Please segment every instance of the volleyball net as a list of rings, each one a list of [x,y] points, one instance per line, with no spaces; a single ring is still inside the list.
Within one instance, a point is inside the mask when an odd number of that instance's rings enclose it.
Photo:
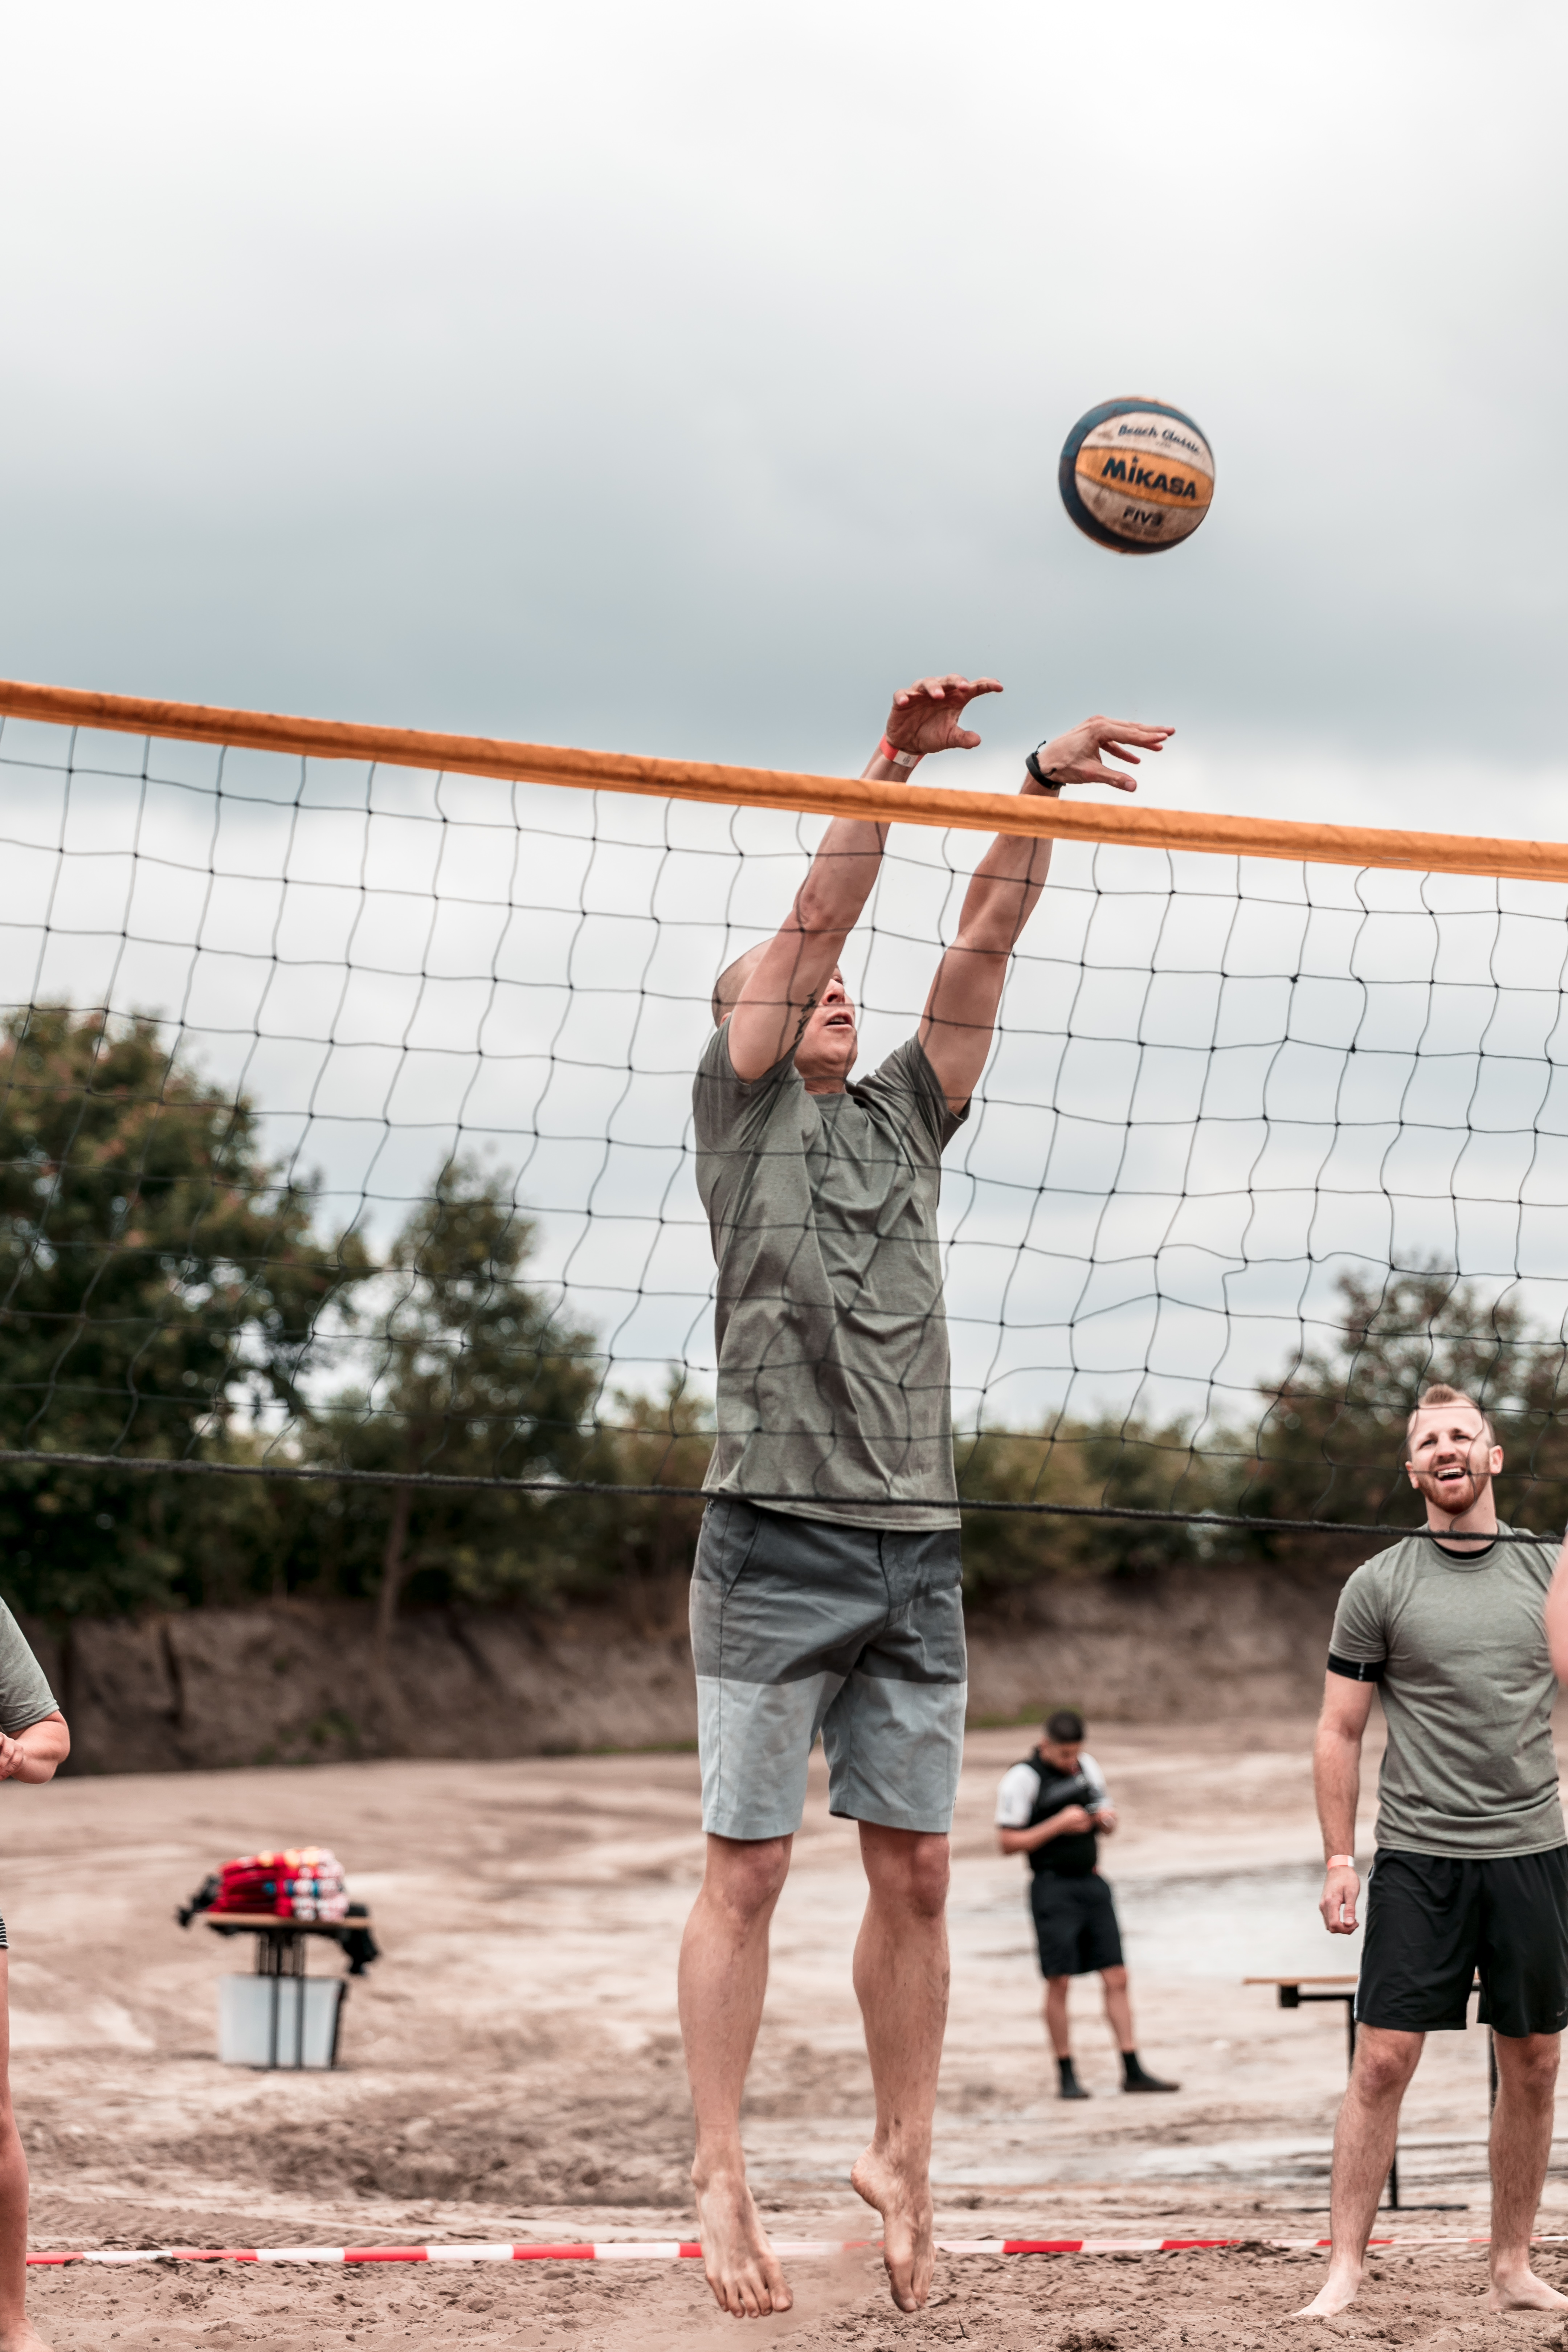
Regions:
[[[942,1224],[960,1491],[1002,1546],[1037,1542],[1042,1520],[1172,1528],[1191,1558],[1240,1540],[1409,1522],[1399,1458],[1405,1412],[1426,1381],[1452,1380],[1495,1413],[1509,1454],[1504,1506],[1521,1526],[1562,1525],[1568,1460],[1560,1398],[1568,1319],[1568,853],[1556,845],[1366,831],[742,770],[163,704],[0,685],[0,1459],[30,1493],[44,1472],[178,1473],[605,1498],[687,1494],[701,1481],[713,1397],[711,1251],[694,1179],[690,1097],[716,971],[781,921],[828,814],[874,815],[893,824],[879,885],[845,959],[868,1070],[912,1032],[969,875],[994,828],[1057,837],[1049,885],[1016,953],[985,1078],[945,1161]]]

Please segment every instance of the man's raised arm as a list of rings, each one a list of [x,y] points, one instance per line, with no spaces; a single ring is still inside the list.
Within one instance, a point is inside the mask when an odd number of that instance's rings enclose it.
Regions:
[[[943,955],[929,995],[920,1033],[921,1043],[955,1113],[970,1100],[988,1055],[1011,952],[1037,901],[1048,873],[1052,845],[1047,838],[999,835],[978,866],[966,894],[956,939]],[[1135,780],[1104,764],[1104,753],[1138,765],[1138,748],[1158,753],[1173,730],[1094,718],[1039,748],[1021,793],[1056,796],[1068,782],[1106,782],[1129,793],[1136,789]]]
[[[732,1068],[743,1081],[760,1077],[792,1051],[839,961],[842,950],[875,885],[885,844],[886,827],[868,821],[838,818],[830,822],[788,918],[773,940],[742,961],[742,985],[729,1018],[729,1051]],[[880,745],[861,773],[880,782],[906,777],[922,757],[952,748],[973,749],[981,738],[962,725],[964,706],[976,696],[1001,691],[998,680],[952,676],[920,680],[896,696]]]

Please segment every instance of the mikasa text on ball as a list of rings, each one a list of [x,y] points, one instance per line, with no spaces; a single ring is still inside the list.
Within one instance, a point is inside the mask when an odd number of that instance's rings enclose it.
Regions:
[[[1059,463],[1059,489],[1068,515],[1080,530],[1100,544],[1124,553],[1153,553],[1186,539],[1205,519],[1213,496],[1215,467],[1208,443],[1192,418],[1171,405],[1149,397],[1132,396],[1103,403],[1082,416],[1068,434]]]

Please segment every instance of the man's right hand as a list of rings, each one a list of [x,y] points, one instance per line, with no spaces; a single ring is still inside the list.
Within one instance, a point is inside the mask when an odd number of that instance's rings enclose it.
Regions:
[[[1327,1869],[1320,1907],[1325,1927],[1331,1935],[1348,1935],[1355,1932],[1359,1925],[1356,1909],[1360,1888],[1360,1874],[1352,1867],[1341,1864]]]
[[[975,697],[1003,691],[1000,682],[989,677],[973,680],[956,673],[921,680],[896,694],[885,730],[888,740],[902,751],[929,755],[952,748],[973,749],[980,745],[981,736],[962,725],[964,708]]]
[[[1095,1828],[1095,1819],[1086,1808],[1077,1804],[1068,1806],[1049,1818],[1049,1825],[1053,1835],[1080,1833]]]

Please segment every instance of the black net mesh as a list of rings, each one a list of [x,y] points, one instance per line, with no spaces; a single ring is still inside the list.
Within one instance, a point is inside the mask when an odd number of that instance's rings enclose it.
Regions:
[[[23,1486],[38,1457],[335,1479],[640,1496],[700,1483],[713,1396],[711,1253],[692,1171],[691,1090],[715,971],[782,919],[821,821],[70,731],[12,719],[0,730],[0,992],[1,1447]],[[961,1491],[989,1514],[998,1575],[1044,1513],[1065,1544],[1157,1542],[1195,1548],[1412,1517],[1398,1461],[1404,1413],[1426,1380],[1453,1380],[1494,1411],[1509,1451],[1504,1502],[1519,1524],[1550,1526],[1568,1467],[1557,1408],[1568,1297],[1568,1089],[1563,989],[1568,895],[1552,886],[1065,845],[1014,964],[995,1049],[970,1121],[947,1151],[942,1217]],[[910,1034],[984,837],[900,828],[845,971],[863,1009],[863,1069]]]

